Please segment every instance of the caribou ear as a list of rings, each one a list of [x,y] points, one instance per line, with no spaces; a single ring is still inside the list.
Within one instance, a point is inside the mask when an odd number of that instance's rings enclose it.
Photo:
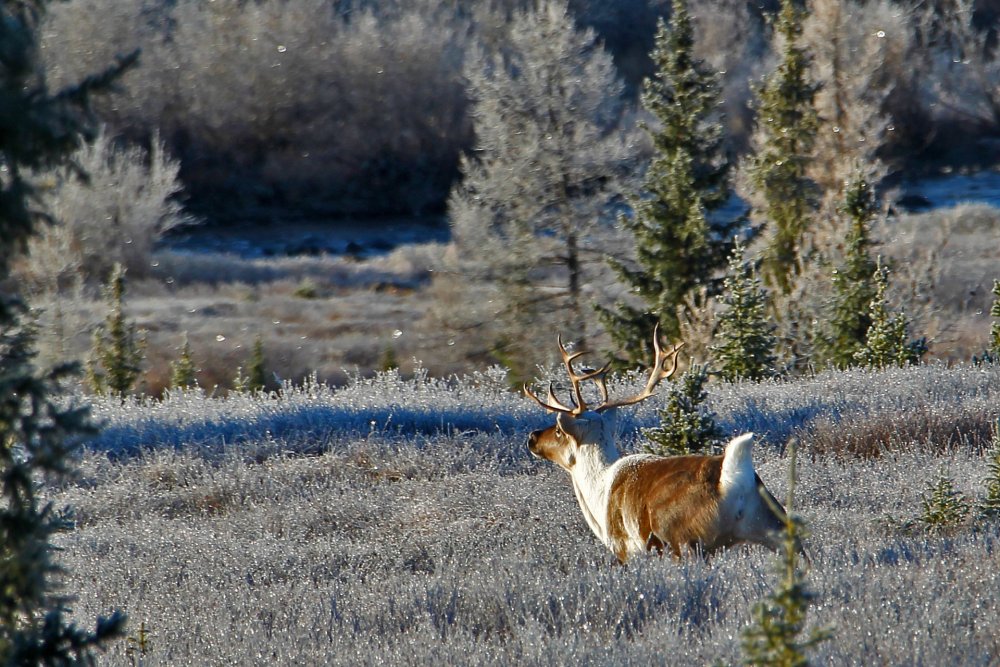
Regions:
[[[556,416],[556,423],[558,428],[563,432],[574,439],[578,445],[582,440],[581,435],[582,431],[581,428],[580,419],[567,413],[558,413]]]

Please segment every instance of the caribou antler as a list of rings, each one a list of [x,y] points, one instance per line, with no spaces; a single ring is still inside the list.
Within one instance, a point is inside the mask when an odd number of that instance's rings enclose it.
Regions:
[[[608,392],[605,386],[601,386],[601,392],[605,399],[603,404],[593,409],[598,412],[605,410],[634,404],[642,401],[652,396],[655,389],[662,380],[671,378],[677,370],[677,359],[680,349],[684,346],[684,341],[671,346],[670,352],[665,352],[659,342],[659,327],[657,323],[653,335],[653,343],[655,354],[649,377],[643,390],[634,396],[613,401],[607,401]],[[664,366],[668,360],[672,363],[669,372]],[[597,381],[601,385],[605,384],[603,377]]]
[[[546,400],[542,400],[525,385],[524,390],[525,394],[534,400],[546,410],[578,416],[588,410],[582,394],[581,383],[594,378],[602,392],[602,401],[606,401],[607,395],[604,377],[610,368],[610,363],[597,370],[578,373],[573,368],[572,362],[583,355],[583,351],[569,353],[562,341],[561,334],[556,338],[562,359],[573,388],[574,407],[569,407],[564,404],[555,396],[552,383],[549,383]]]
[[[669,353],[665,353],[659,342],[658,324],[653,332],[653,341],[655,356],[650,375],[643,390],[634,396],[610,402],[606,381],[606,377],[611,365],[610,361],[600,369],[580,372],[576,372],[572,365],[573,361],[583,355],[583,351],[568,353],[559,334],[557,340],[559,349],[573,389],[574,406],[570,407],[561,402],[555,395],[551,381],[548,386],[546,399],[542,400],[525,385],[524,393],[548,411],[578,416],[589,410],[582,395],[581,384],[588,380],[594,380],[601,394],[601,402],[590,410],[600,412],[608,409],[635,404],[652,396],[655,389],[662,380],[670,378],[677,371],[677,356],[684,343],[673,345]],[[667,371],[664,366],[669,358],[672,367]]]

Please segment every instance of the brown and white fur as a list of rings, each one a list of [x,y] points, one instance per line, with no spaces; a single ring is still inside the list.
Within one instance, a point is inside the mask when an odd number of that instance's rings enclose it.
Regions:
[[[662,369],[665,358],[653,333],[658,357],[646,389],[636,397],[609,403],[604,378],[607,368],[578,375],[572,368],[572,362],[579,354],[567,354],[560,340],[560,348],[574,387],[576,405],[571,408],[557,401],[550,387],[548,399],[543,401],[526,389],[526,393],[548,410],[557,412],[556,425],[530,433],[527,444],[532,455],[554,462],[570,474],[577,499],[590,530],[624,563],[634,554],[655,549],[661,554],[666,546],[677,559],[687,550],[706,554],[744,542],[760,544],[775,550],[781,546],[785,512],[764,486],[752,463],[752,433],[747,433],[730,441],[721,455],[657,456],[643,453],[621,457],[615,442],[617,408],[648,399],[659,380],[674,373],[678,347],[673,350],[674,368],[668,373]],[[585,407],[579,385],[585,379],[597,379],[604,401],[591,411]]]
[[[730,441],[723,454],[714,456],[693,455],[668,457],[640,454],[620,457],[612,439],[606,438],[613,429],[611,415],[606,413],[592,418],[588,415],[571,420],[559,414],[556,427],[531,433],[527,445],[533,455],[552,461],[569,471],[577,499],[587,523],[596,536],[624,563],[631,555],[654,549],[661,553],[666,546],[677,559],[686,550],[708,553],[744,542],[756,543],[777,550],[782,542],[783,516],[769,507],[762,494],[766,494],[780,512],[782,507],[767,490],[753,467],[751,456],[753,434],[745,434]]]

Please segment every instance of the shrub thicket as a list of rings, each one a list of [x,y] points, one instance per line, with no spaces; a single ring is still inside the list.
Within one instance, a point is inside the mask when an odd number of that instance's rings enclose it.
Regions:
[[[508,40],[511,14],[531,4],[525,0],[384,2],[327,0],[241,2],[83,0],[55,7],[45,29],[44,52],[53,82],[73,81],[111,59],[119,49],[143,48],[144,66],[128,75],[118,95],[99,107],[103,117],[132,138],[161,129],[171,153],[182,160],[184,182],[202,206],[235,215],[233,207],[292,206],[302,211],[404,212],[443,209],[460,154],[473,140],[460,71],[471,44],[481,42],[491,48]],[[821,140],[838,144],[824,153],[869,152],[885,140],[900,165],[907,152],[934,155],[975,147],[977,138],[991,136],[996,123],[996,55],[982,24],[973,24],[969,2],[932,2],[918,8],[911,3],[829,1],[808,3],[819,17],[808,29],[805,43],[815,52],[816,76],[827,84],[818,102],[832,129]],[[691,8],[698,19],[699,55],[724,75],[730,144],[744,148],[750,120],[747,108],[748,83],[767,56],[762,15],[778,4],[707,0]],[[569,4],[579,24],[596,28],[632,91],[655,69],[649,57],[658,17],[668,13],[664,2],[574,0]],[[888,131],[878,136],[882,120],[892,119]]]
[[[442,3],[361,5],[348,11],[332,0],[245,2],[241,0],[118,3],[92,0],[58,9],[47,26],[46,53],[53,79],[71,78],[91,61],[127,44],[143,47],[143,66],[125,78],[120,93],[100,110],[117,131],[132,137],[150,136],[158,129],[182,164],[182,177],[198,208],[216,216],[260,215],[291,206],[298,213],[409,213],[440,209],[455,173],[459,151],[470,139],[460,68],[469,33],[469,18]]]

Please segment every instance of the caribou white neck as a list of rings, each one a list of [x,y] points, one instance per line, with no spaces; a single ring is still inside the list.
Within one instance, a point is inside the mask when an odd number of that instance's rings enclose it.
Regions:
[[[615,442],[617,425],[616,418],[616,411],[612,409],[601,415],[595,415],[592,419],[584,421],[592,428],[583,429],[575,457],[575,463],[570,471],[576,497],[589,527],[602,542],[608,543],[607,511],[609,491],[614,477],[613,467],[622,458]]]

